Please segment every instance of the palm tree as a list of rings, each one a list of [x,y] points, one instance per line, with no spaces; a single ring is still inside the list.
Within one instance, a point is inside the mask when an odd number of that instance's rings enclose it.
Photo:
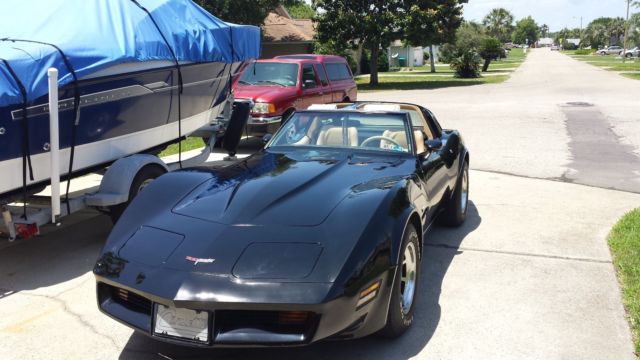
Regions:
[[[626,26],[625,25],[625,20],[619,17],[612,20],[607,28],[609,37],[611,38],[615,38],[616,44],[616,45],[619,44],[621,37],[624,35]]]
[[[542,32],[542,37],[545,38],[548,36],[549,29],[548,25],[544,24],[540,27],[541,34]]]
[[[487,33],[491,36],[498,38],[501,42],[508,42],[511,37],[511,33],[513,30],[513,26],[514,16],[507,10],[503,8],[494,8],[483,20],[483,24],[487,29]]]

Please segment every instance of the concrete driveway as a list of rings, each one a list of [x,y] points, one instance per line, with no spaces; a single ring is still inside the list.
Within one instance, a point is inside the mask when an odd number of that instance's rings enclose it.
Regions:
[[[403,338],[393,341],[372,337],[355,341],[317,344],[307,348],[235,350],[193,350],[159,343],[137,334],[100,314],[95,304],[94,281],[90,271],[110,227],[108,219],[88,211],[69,220],[62,228],[36,239],[17,243],[0,250],[0,311],[0,341],[3,359],[45,358],[58,359],[92,358],[155,359],[177,358],[202,359],[302,358],[313,359],[450,359],[457,358],[600,359],[635,359],[630,333],[605,238],[611,226],[625,212],[640,205],[636,154],[640,146],[640,105],[630,93],[637,93],[640,83],[597,69],[548,50],[536,50],[507,83],[464,88],[362,94],[360,99],[401,100],[425,104],[435,112],[445,127],[460,128],[472,150],[471,201],[468,221],[459,229],[435,228],[428,234],[416,322]],[[589,107],[566,103],[589,103]]]

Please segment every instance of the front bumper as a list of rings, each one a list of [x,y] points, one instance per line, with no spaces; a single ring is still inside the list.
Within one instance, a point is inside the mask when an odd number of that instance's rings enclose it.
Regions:
[[[300,346],[327,338],[344,339],[366,336],[382,328],[386,322],[388,299],[391,285],[388,281],[388,272],[382,276],[382,287],[375,298],[363,306],[356,308],[357,297],[345,295],[326,302],[318,301],[319,297],[313,296],[307,299],[291,297],[292,302],[285,302],[284,298],[268,302],[258,296],[259,300],[253,301],[238,298],[200,301],[192,296],[189,300],[176,300],[181,298],[180,291],[173,300],[162,298],[120,284],[97,275],[97,293],[98,305],[101,311],[116,320],[156,340],[187,346],[202,347],[239,347]],[[209,325],[209,339],[205,342],[197,342],[157,335],[153,332],[155,304],[204,311],[208,311],[212,320]],[[287,283],[267,285],[278,287],[282,293],[328,294],[333,284],[323,283]],[[304,323],[292,324],[281,324],[276,321],[280,312],[303,311],[310,315]]]
[[[247,130],[250,135],[262,135],[275,132],[279,126],[282,120],[282,116],[274,116],[270,117],[258,116],[251,116],[247,124]]]

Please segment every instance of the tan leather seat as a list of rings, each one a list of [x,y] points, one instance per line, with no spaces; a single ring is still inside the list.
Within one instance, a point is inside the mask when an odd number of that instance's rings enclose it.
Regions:
[[[397,131],[385,130],[382,136],[387,137],[394,140],[405,149],[409,149],[407,141],[406,134],[404,131]],[[424,136],[421,130],[414,130],[414,138],[415,138],[417,154],[424,153],[426,150],[424,142]],[[381,147],[388,146],[389,142],[381,139],[380,145]]]
[[[343,146],[343,127],[326,127],[321,129],[316,142],[317,145],[330,145]],[[357,128],[353,127],[347,127],[347,146],[359,146],[358,137],[358,133]]]

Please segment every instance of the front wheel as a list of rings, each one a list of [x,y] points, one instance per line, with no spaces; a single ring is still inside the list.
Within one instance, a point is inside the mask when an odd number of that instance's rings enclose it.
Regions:
[[[386,325],[380,332],[383,336],[391,338],[396,338],[403,334],[410,327],[413,322],[419,285],[421,264],[420,260],[419,243],[419,238],[415,228],[412,224],[408,224],[403,237],[402,245],[400,249],[400,260],[395,273],[389,306]]]
[[[463,168],[458,178],[454,192],[450,199],[446,200],[443,213],[440,219],[444,225],[456,227],[461,225],[465,221],[467,213],[469,189],[469,165],[468,161],[465,161]]]

